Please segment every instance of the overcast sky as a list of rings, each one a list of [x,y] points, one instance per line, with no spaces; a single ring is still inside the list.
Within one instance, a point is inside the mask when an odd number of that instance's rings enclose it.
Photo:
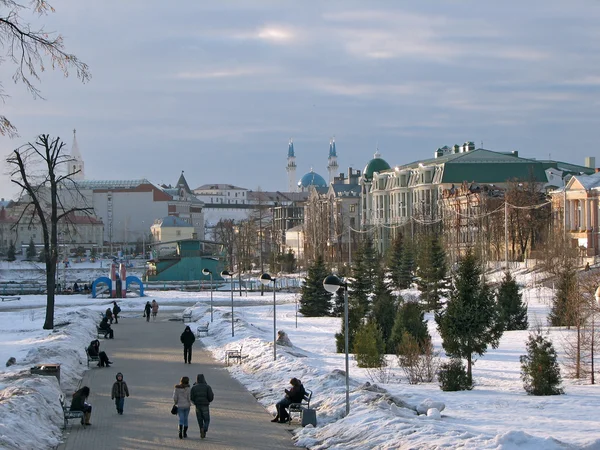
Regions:
[[[0,66],[0,76],[9,97],[1,109],[19,129],[20,138],[0,137],[2,155],[43,133],[61,136],[70,147],[74,127],[89,179],[135,179],[145,177],[157,183],[175,183],[182,169],[192,189],[206,183],[229,183],[251,189],[287,190],[286,158],[289,137],[294,138],[299,178],[312,168],[326,179],[329,139],[335,135],[340,171],[365,166],[377,148],[391,166],[431,157],[436,147],[474,141],[476,146],[501,151],[518,150],[522,157],[557,159],[583,165],[585,156],[596,156],[599,142],[600,64],[600,4],[596,1],[442,1],[295,1],[105,0],[100,2],[53,0],[57,12],[45,20],[47,31],[60,31],[67,48],[90,66],[93,80],[83,85],[73,76],[65,79],[57,72],[44,72],[39,86],[46,100],[34,100],[23,86],[11,82],[13,68],[5,61]],[[0,179],[0,196],[8,198],[16,193],[3,169]]]

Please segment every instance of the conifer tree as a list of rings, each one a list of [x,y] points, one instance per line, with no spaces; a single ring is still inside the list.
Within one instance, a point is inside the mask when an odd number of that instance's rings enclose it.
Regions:
[[[392,285],[396,290],[405,289],[401,287],[402,281],[402,270],[401,272],[402,265],[402,261],[404,250],[404,240],[402,234],[399,232],[393,241],[388,254],[387,262],[391,278]]]
[[[386,349],[390,353],[394,351],[394,347],[391,340],[392,329],[394,325],[394,321],[396,314],[396,300],[394,296],[387,285],[384,268],[380,267],[376,280],[372,302],[372,312],[371,317],[379,329]]]
[[[365,315],[364,311],[356,299],[352,298],[349,298],[348,313],[348,325],[349,323],[348,331],[348,347],[350,351],[353,347],[355,337],[357,332],[363,324]],[[336,347],[336,351],[342,354],[345,350],[345,320],[342,312],[341,329],[340,333],[335,333]],[[340,289],[337,291],[341,291],[344,289]]]
[[[323,286],[323,280],[330,274],[326,267],[322,256],[320,254],[312,265],[308,269],[307,277],[301,289],[300,307],[299,310],[304,316],[311,317],[317,317],[329,315],[331,308],[331,293],[327,292]]]
[[[498,310],[489,286],[482,280],[480,265],[470,249],[465,256],[460,260],[451,295],[445,309],[436,313],[435,317],[442,340],[442,346],[449,357],[463,358],[467,359],[467,372],[468,382],[472,384],[472,367],[474,354],[481,356],[487,351],[488,345],[497,348],[502,332],[502,327],[498,319]]]
[[[370,310],[370,296],[372,293],[377,271],[378,262],[375,257],[375,253],[371,239],[366,239],[359,248],[354,258],[354,263],[352,267],[352,277],[353,281],[348,295],[359,305],[363,312],[363,318]]]
[[[445,281],[447,269],[446,256],[445,252],[441,244],[438,234],[432,233],[422,237],[422,242],[420,242],[420,246],[417,275],[419,288],[421,292],[421,298],[427,306],[429,310],[439,310],[441,306],[440,301],[440,297],[447,286]]]
[[[16,250],[14,242],[11,242],[7,251],[7,261],[11,262],[16,260]]]
[[[542,333],[540,328],[529,334],[527,345],[527,355],[520,356],[521,368],[521,374],[526,392],[531,395],[558,395],[564,393],[560,387],[561,381],[560,368],[557,359],[557,355],[552,343]]]
[[[511,275],[510,271],[506,271],[503,279],[497,293],[497,300],[499,311],[499,320],[503,325],[503,329],[507,331],[516,330],[525,330],[528,328],[527,307],[522,300],[522,295],[519,291],[516,281]]]
[[[28,260],[33,260],[35,257],[37,253],[36,249],[35,244],[32,237],[31,236],[29,244],[26,251],[26,256]]]
[[[384,364],[385,358],[384,342],[380,331],[375,322],[370,322],[361,326],[357,332],[352,348],[358,367],[365,368],[373,368],[380,367]]]
[[[415,267],[414,252],[414,245],[412,241],[405,241],[403,249],[400,263],[400,267],[398,277],[398,289],[406,289],[410,288],[412,283],[414,280]]]
[[[38,262],[45,262],[46,258],[45,253],[45,246],[44,248],[43,246],[38,255]]]
[[[391,340],[394,352],[396,352],[405,332],[410,334],[420,346],[421,350],[424,350],[426,345],[431,339],[424,316],[424,312],[421,306],[415,301],[404,302],[398,307],[392,330]]]
[[[574,305],[577,301],[577,276],[575,270],[572,266],[565,266],[558,275],[558,282],[556,294],[549,314],[549,318],[552,326],[565,326],[569,327],[576,324],[576,309]]]

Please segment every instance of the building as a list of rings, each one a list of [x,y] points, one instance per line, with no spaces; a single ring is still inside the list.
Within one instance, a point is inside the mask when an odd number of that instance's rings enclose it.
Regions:
[[[151,232],[154,250],[156,250],[158,256],[163,256],[167,254],[175,253],[177,249],[177,242],[189,239],[197,239],[193,226],[187,221],[175,216],[168,216],[156,220],[150,229]]]

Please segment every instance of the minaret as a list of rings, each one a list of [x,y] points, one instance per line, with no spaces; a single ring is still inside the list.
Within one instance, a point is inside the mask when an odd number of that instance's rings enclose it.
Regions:
[[[73,133],[73,141],[69,161],[69,166],[68,173],[74,174],[70,177],[74,180],[85,180],[84,162],[81,154],[79,150],[76,138],[76,131],[74,128]]]
[[[293,141],[290,137],[288,148],[287,165],[286,169],[288,173],[288,186],[289,192],[295,192],[297,188],[296,185],[296,164],[294,150]]]
[[[333,182],[338,170],[337,156],[335,144],[335,138],[330,139],[328,162],[329,183]]]

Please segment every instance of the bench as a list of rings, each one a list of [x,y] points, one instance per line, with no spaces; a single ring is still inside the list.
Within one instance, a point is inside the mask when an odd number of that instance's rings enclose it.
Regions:
[[[240,348],[236,350],[237,349],[228,350],[226,351],[225,358],[226,365],[229,366],[230,360],[235,361],[236,359],[239,365],[243,361],[241,360],[247,358],[247,356],[242,356],[242,350],[243,346],[240,346]]]
[[[201,337],[202,335],[207,336],[208,336],[209,332],[209,327],[210,323],[208,322],[203,325],[199,325],[197,328],[197,332],[196,333],[197,337]]]
[[[12,301],[19,300],[22,298],[19,296],[0,296],[0,298],[2,302],[7,301]]]
[[[87,347],[86,346],[85,351],[87,358],[87,363],[88,369],[90,365],[90,361],[94,362],[98,362],[100,361],[99,356],[92,356],[90,355]]]
[[[288,418],[288,423],[291,423],[292,419],[292,414],[295,413],[299,414],[301,422],[302,420],[302,415],[304,410],[310,408],[310,403],[312,396],[312,391],[305,388],[305,393],[303,399],[300,403],[290,403],[288,410],[289,411]]]
[[[192,320],[192,311],[190,310],[186,310],[188,311],[184,311],[182,317],[183,317],[183,321],[184,323],[187,321],[191,322]]]
[[[109,333],[109,330],[107,330],[100,328],[97,324],[96,326],[97,332],[97,336],[98,338],[102,337],[106,339]]]
[[[64,425],[63,429],[66,429],[68,424],[68,420],[75,419],[79,419],[82,423],[84,418],[84,413],[81,411],[71,411],[69,406],[67,406],[65,398],[62,393],[59,398],[63,412]]]

